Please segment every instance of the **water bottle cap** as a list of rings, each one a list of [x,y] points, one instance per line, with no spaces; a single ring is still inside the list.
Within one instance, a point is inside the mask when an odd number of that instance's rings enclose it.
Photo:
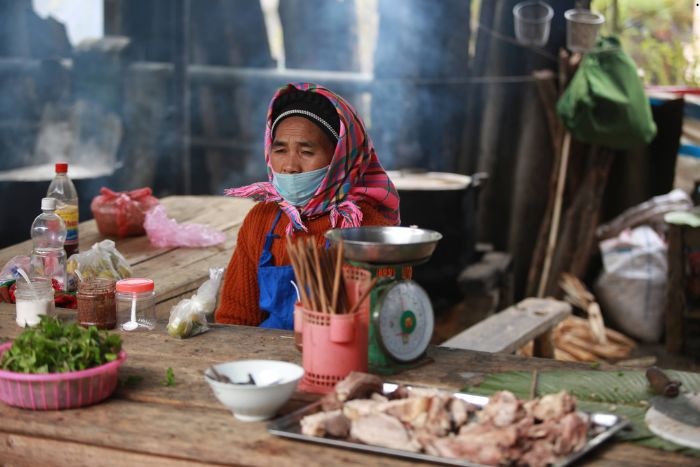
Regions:
[[[42,198],[41,207],[42,210],[55,210],[56,208],[56,199],[51,197],[45,197],[47,198]]]
[[[55,172],[58,173],[67,173],[68,167],[68,163],[62,162],[55,164]]]

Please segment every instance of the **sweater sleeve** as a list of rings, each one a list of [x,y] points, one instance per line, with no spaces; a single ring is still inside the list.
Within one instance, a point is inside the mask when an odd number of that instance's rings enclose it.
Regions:
[[[263,318],[262,313],[259,308],[259,290],[257,278],[257,260],[250,250],[254,244],[256,225],[254,207],[244,220],[239,233],[236,247],[226,270],[218,308],[215,313],[215,321],[219,323],[258,326]]]

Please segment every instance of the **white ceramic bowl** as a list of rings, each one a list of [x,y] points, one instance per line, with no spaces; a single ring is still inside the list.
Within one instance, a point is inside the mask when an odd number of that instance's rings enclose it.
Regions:
[[[214,379],[210,367],[205,372],[205,379],[212,389],[218,400],[230,410],[237,419],[244,421],[260,421],[273,418],[276,413],[293,394],[304,373],[303,368],[295,364],[281,361],[269,360],[241,360],[213,365],[219,374],[227,377],[236,382],[247,381],[249,373],[258,385],[242,385],[218,382]]]

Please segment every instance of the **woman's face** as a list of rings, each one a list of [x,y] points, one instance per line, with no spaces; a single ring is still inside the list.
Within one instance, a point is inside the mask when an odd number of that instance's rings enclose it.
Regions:
[[[321,129],[305,117],[287,117],[277,125],[271,149],[270,161],[273,171],[277,173],[292,174],[313,171],[327,166],[331,161],[335,150],[335,146]]]

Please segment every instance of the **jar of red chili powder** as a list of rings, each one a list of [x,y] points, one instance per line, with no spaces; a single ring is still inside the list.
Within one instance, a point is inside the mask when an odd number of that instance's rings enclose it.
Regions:
[[[115,295],[115,280],[100,278],[82,282],[79,283],[77,294],[77,317],[79,324],[84,327],[95,326],[99,329],[112,329],[116,327],[117,309]]]

